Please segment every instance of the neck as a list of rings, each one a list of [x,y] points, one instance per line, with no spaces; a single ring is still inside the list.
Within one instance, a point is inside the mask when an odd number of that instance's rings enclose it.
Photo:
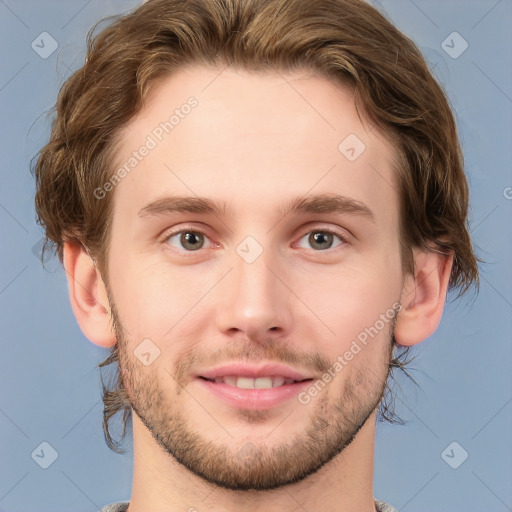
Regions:
[[[375,512],[372,490],[376,412],[374,412],[349,446],[332,461],[313,474],[298,483],[269,491],[233,491],[220,488],[193,474],[160,447],[137,415],[133,413],[134,464],[132,494],[128,512],[181,512],[185,510],[192,512],[289,512],[301,509],[310,512]]]

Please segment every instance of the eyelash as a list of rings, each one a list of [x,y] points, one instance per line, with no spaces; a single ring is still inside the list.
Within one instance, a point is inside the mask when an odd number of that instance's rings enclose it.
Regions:
[[[328,252],[348,243],[347,237],[341,233],[335,230],[326,228],[316,228],[308,231],[303,234],[299,239],[299,241],[303,239],[306,236],[312,233],[325,233],[333,235],[339,239],[341,243],[334,247],[322,250],[317,250],[311,249],[315,252],[319,253]],[[177,231],[167,233],[163,240],[164,243],[168,242],[172,237],[186,233],[192,233],[202,235],[208,240],[208,236],[204,232],[196,228],[190,227],[186,227]],[[188,253],[192,254],[196,252],[199,252],[202,248],[195,251],[192,251],[184,249],[180,249],[174,248],[180,251],[180,253]]]

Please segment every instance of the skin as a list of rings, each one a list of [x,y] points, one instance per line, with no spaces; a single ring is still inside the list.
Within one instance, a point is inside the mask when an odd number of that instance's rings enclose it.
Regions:
[[[398,238],[399,201],[393,161],[395,148],[375,129],[358,117],[351,91],[322,77],[306,72],[257,74],[226,69],[192,67],[160,80],[152,89],[143,110],[120,132],[117,159],[121,166],[156,127],[192,95],[199,103],[115,188],[111,238],[108,256],[108,287],[83,246],[67,242],[63,254],[73,309],[85,336],[103,348],[119,343],[120,367],[133,409],[134,473],[130,512],[199,510],[232,511],[374,511],[372,487],[376,411],[388,373],[392,333],[400,345],[416,345],[434,332],[441,318],[453,257],[414,250],[415,275],[403,275]],[[354,339],[400,301],[401,313],[381,329],[307,405],[294,398],[261,412],[231,406],[209,392],[196,377],[200,370],[231,361],[282,362],[316,379],[349,349]],[[365,204],[373,213],[373,220],[363,214],[328,212],[284,213],[280,210],[293,199],[315,194],[337,194]],[[139,214],[148,204],[172,196],[202,197],[229,205],[224,215],[178,212]],[[365,143],[365,151],[351,162],[337,148],[350,133]],[[133,351],[146,338],[161,352],[149,366],[142,364]],[[255,239],[263,252],[249,264],[236,250],[248,235]],[[180,245],[180,231],[202,232],[192,245]],[[344,239],[326,234],[325,230],[334,231]],[[320,232],[320,244],[311,236]]]

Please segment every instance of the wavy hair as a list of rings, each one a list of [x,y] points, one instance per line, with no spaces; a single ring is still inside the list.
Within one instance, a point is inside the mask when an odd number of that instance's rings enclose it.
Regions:
[[[400,222],[398,227],[403,272],[414,272],[413,246],[455,256],[448,289],[458,289],[460,296],[474,283],[478,288],[478,268],[467,225],[468,189],[454,117],[445,94],[430,72],[418,48],[377,10],[361,0],[150,0],[131,12],[115,19],[96,35],[94,29],[88,34],[86,62],[64,84],[59,92],[50,139],[38,155],[35,171],[37,190],[35,201],[39,223],[46,229],[47,248],[54,246],[61,261],[64,241],[75,241],[84,245],[94,256],[105,279],[113,193],[99,201],[92,192],[112,177],[116,135],[141,109],[150,87],[159,79],[186,65],[225,66],[258,72],[273,70],[289,71],[306,69],[349,86],[353,91],[358,112],[377,126],[394,145],[397,157],[396,171],[400,190]],[[109,447],[119,451],[109,432],[109,421],[119,412],[123,413],[123,439],[130,408],[119,371],[114,386],[103,386],[105,438]],[[408,349],[394,352],[389,371],[406,368]],[[384,398],[381,404],[381,417],[393,421],[392,404]],[[117,343],[100,368],[119,362]]]

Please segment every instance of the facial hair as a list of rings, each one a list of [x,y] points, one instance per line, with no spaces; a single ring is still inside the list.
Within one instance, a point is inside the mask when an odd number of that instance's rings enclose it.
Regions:
[[[339,374],[306,405],[299,404],[293,414],[307,412],[310,417],[309,423],[303,431],[280,443],[270,445],[261,440],[231,439],[228,444],[209,440],[199,425],[193,423],[184,412],[179,399],[195,400],[187,393],[186,380],[194,366],[221,361],[273,361],[324,372],[333,365],[321,353],[302,354],[271,338],[264,343],[255,343],[238,341],[213,354],[190,350],[180,355],[176,361],[173,375],[177,392],[171,395],[161,384],[157,370],[148,371],[150,367],[144,367],[133,353],[134,344],[125,333],[113,301],[110,301],[112,316],[118,344],[120,376],[132,410],[147,428],[163,451],[199,477],[219,487],[235,491],[266,491],[299,482],[329,463],[349,445],[379,404],[384,394],[391,361],[394,322],[390,322],[389,341],[375,366],[368,368],[350,363],[344,367]],[[243,421],[250,423],[264,423],[267,411],[237,409],[234,413]],[[342,386],[336,397],[326,390]]]

